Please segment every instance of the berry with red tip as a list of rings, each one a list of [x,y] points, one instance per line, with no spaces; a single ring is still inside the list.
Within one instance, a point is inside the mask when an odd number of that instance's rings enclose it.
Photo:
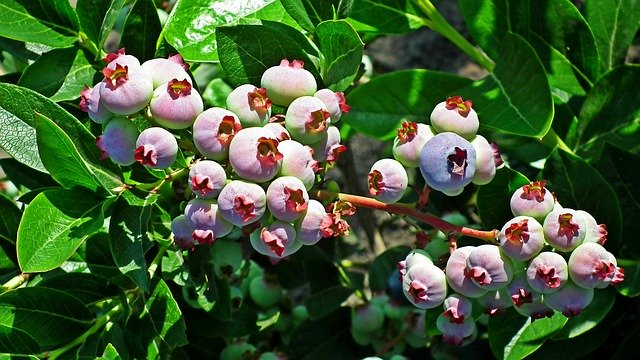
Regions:
[[[229,146],[233,138],[241,129],[241,125],[237,116],[233,113],[225,109],[217,107],[213,107],[204,111],[197,116],[193,124],[193,138],[194,144],[200,153],[206,157],[215,160],[223,160],[228,158],[229,150]]]
[[[188,183],[193,193],[200,198],[215,198],[219,194],[226,183],[226,174],[224,168],[216,162],[211,160],[201,160],[193,165],[190,170]]]
[[[453,290],[467,297],[476,298],[481,296],[487,293],[487,290],[474,283],[466,269],[467,259],[469,255],[475,247],[468,246],[458,248],[452,252],[447,262],[445,271],[447,282]]]
[[[472,302],[467,298],[461,295],[457,294],[453,294],[446,298],[443,303],[444,310],[443,315],[448,321],[452,323],[459,324],[463,323],[466,319],[473,319],[472,314]]]
[[[545,237],[548,243],[557,250],[564,252],[568,252],[573,250],[584,241],[587,231],[586,224],[582,217],[574,210],[569,208],[563,208],[551,211],[545,218],[543,225]]]
[[[617,266],[617,259],[601,245],[593,242],[586,242],[577,247],[571,254],[568,263],[569,275],[571,279],[576,285],[586,288],[603,288],[609,285],[617,284],[624,280],[624,270]]]
[[[594,217],[589,213],[583,210],[576,210],[577,215],[581,216],[585,222],[587,232],[585,237],[584,242],[595,242],[599,244],[604,246],[607,240],[608,233],[605,224],[598,224]]]
[[[514,277],[510,283],[506,287],[514,306],[517,308],[525,307],[537,300],[541,300],[541,294],[535,291],[530,285],[527,279],[525,272],[521,271],[514,275]]]
[[[301,180],[307,190],[311,189],[315,182],[315,177],[318,166],[317,162],[313,157],[313,150],[308,146],[302,144],[294,140],[283,140],[278,145],[278,150],[282,155],[282,163],[279,175],[285,175],[293,176]]]
[[[422,309],[433,308],[441,305],[446,297],[447,289],[447,285],[444,272],[439,268],[434,265],[426,263],[421,263],[415,265],[408,269],[403,279],[403,291],[408,300],[417,307]]]
[[[323,162],[325,161],[330,165],[334,164],[334,162],[338,160],[339,154],[346,151],[346,146],[340,143],[341,139],[340,132],[338,128],[334,126],[329,126],[326,133],[321,140],[311,145],[313,149],[313,158],[319,162]]]
[[[513,274],[513,266],[511,260],[501,251],[500,247],[494,245],[487,244],[476,247],[472,250],[467,259],[466,273],[478,286],[488,290],[497,290],[506,286],[511,281]]]
[[[340,119],[342,114],[350,112],[350,107],[347,103],[343,92],[335,92],[329,89],[319,89],[313,96],[322,100],[330,114],[331,122],[333,125]]]
[[[521,187],[515,191],[510,200],[510,206],[512,213],[516,216],[522,215],[526,216],[530,216],[542,222],[547,215],[554,209],[555,200],[553,194],[545,187],[546,181],[542,180],[540,181],[535,181]]]
[[[247,225],[259,220],[263,215],[266,210],[266,194],[262,187],[254,183],[238,180],[233,180],[224,187],[218,196],[218,205],[223,216],[226,220],[239,227]]]
[[[509,292],[506,287],[504,287],[498,290],[494,290],[490,291],[483,295],[477,298],[479,303],[483,306],[485,314],[492,316],[497,315],[503,313],[508,308],[512,307],[514,303]]]
[[[120,63],[115,63],[114,68],[108,67],[103,68],[104,79],[99,86],[100,103],[111,112],[118,115],[129,115],[137,112],[145,108],[151,99],[153,92],[153,85],[150,76],[139,68],[132,68],[127,65],[122,66]],[[115,62],[121,61],[116,58]]]
[[[146,61],[141,64],[141,68],[151,77],[154,89],[164,84],[168,83],[173,79],[183,79],[193,85],[193,83],[187,72],[181,64],[170,59],[159,58],[155,58]]]
[[[193,237],[193,233],[195,229],[194,224],[186,218],[186,217],[183,213],[172,220],[171,225],[171,231],[172,231],[175,244],[179,246],[181,249],[186,250],[193,248],[196,244],[195,240]]]
[[[298,239],[305,245],[314,245],[323,238],[332,236],[333,233],[331,229],[333,222],[330,216],[325,210],[324,206],[318,200],[310,199],[306,211],[302,217],[295,223]]]
[[[291,139],[291,137],[289,133],[284,126],[279,123],[275,122],[271,122],[261,126],[265,129],[267,129],[273,132],[276,137],[280,142]]]
[[[311,96],[302,96],[292,101],[287,110],[285,117],[285,126],[291,135],[293,139],[305,144],[312,144],[321,140],[326,133],[329,125],[329,119],[330,115],[326,108],[325,104],[319,99]]]
[[[408,177],[405,169],[399,161],[392,159],[382,159],[375,162],[371,168],[368,177],[368,182],[369,194],[376,199],[385,203],[394,203],[401,199],[407,189],[408,181]]]
[[[119,165],[126,166],[130,165],[134,163],[134,152],[136,148],[136,141],[139,135],[139,132],[135,124],[129,119],[122,117],[117,117],[108,122],[102,135],[96,138],[96,144],[101,152],[100,159],[110,158],[115,163]]]
[[[266,192],[267,200],[267,206],[271,214],[278,219],[287,222],[292,222],[298,219],[307,209],[309,198],[308,194],[302,181],[295,177],[291,176],[283,176],[277,178],[271,182]]]
[[[466,139],[470,140],[475,136],[479,126],[479,122],[478,117],[475,111],[472,107],[472,102],[469,100],[464,101],[460,96],[448,97],[447,100],[436,105],[430,116],[431,124],[437,133],[448,132],[456,133]]]
[[[436,135],[425,143],[421,151],[419,163],[420,170],[425,180],[430,187],[438,191],[454,193],[461,190],[471,182],[476,168],[476,153],[474,148],[467,140],[456,134],[449,132],[444,132]]]
[[[196,198],[189,201],[185,208],[185,216],[194,226],[194,230],[192,234],[193,238],[200,244],[212,244],[216,239],[224,236],[230,233],[234,226],[224,218],[219,210],[219,206],[212,199],[204,199]]]
[[[593,299],[594,291],[592,288],[586,288],[580,287],[569,281],[557,291],[552,293],[546,294],[543,299],[543,302],[552,309],[560,312],[567,317],[572,317],[580,314],[582,310],[588,306]]]
[[[402,127],[398,129],[396,138],[394,139],[392,151],[394,158],[407,167],[414,168],[419,166],[420,155],[422,148],[426,142],[434,136],[434,132],[430,126],[425,124],[406,121],[402,123]]]
[[[159,127],[152,127],[146,129],[140,133],[136,142],[136,147],[134,153],[134,160],[148,167],[156,169],[164,169],[169,167],[176,160],[178,149],[177,139],[168,131]]]
[[[282,159],[282,155],[277,148],[279,142],[272,132],[263,128],[254,127],[241,129],[233,138],[229,147],[229,157],[230,163],[234,171],[241,177],[245,179],[257,182],[263,182],[271,180],[280,171]]]
[[[253,247],[257,252],[272,258],[281,259],[294,253],[300,249],[302,244],[297,238],[295,229],[291,224],[280,221],[276,221],[268,227],[263,227],[255,230],[250,236],[250,240]]]
[[[436,321],[436,327],[443,333],[443,341],[451,345],[458,346],[463,345],[464,339],[472,335],[476,329],[475,321],[471,318],[465,320],[460,322],[451,322],[449,318],[444,314],[440,314]]]
[[[270,99],[277,105],[288,106],[297,98],[304,96],[311,96],[317,91],[317,84],[315,78],[308,70],[304,69],[304,65],[303,61],[297,60],[290,61],[283,59],[278,66],[274,66],[266,69],[261,78],[261,87],[266,89]]]
[[[496,173],[496,163],[494,149],[488,141],[482,135],[476,135],[471,141],[471,143],[474,147],[476,151],[476,170],[471,181],[477,185],[484,185],[489,183],[494,177]]]
[[[526,272],[528,282],[533,289],[538,292],[547,294],[557,291],[567,282],[569,276],[567,262],[562,256],[557,253],[545,251],[540,253],[530,262]]]
[[[113,117],[113,113],[106,108],[100,101],[100,92],[99,87],[105,85],[99,82],[94,88],[87,86],[81,93],[81,98],[79,106],[82,111],[87,112],[90,119],[99,124],[105,124]]]
[[[501,230],[499,236],[499,241],[504,253],[512,259],[522,261],[529,260],[539,253],[544,244],[544,234],[542,225],[532,217],[526,216],[517,216],[505,224]]]
[[[243,127],[247,127],[262,126],[266,124],[271,115],[271,106],[272,102],[269,98],[265,88],[259,88],[250,84],[245,84],[237,87],[226,97],[226,105],[227,109],[237,114]]]
[[[201,96],[192,86],[187,79],[179,80],[174,78],[167,83],[161,85],[155,89],[149,105],[151,113],[157,123],[164,127],[172,129],[184,129],[190,127],[193,123],[198,115],[203,112],[204,105]]]
[[[108,54],[102,59],[107,63],[106,67],[108,68],[115,69],[116,65],[119,64],[122,66],[127,66],[133,69],[139,69],[141,66],[140,62],[135,56],[126,54],[125,48],[120,48],[117,52]]]

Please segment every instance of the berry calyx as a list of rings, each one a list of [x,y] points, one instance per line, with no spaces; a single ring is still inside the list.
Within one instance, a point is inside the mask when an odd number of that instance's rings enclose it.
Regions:
[[[461,96],[448,97],[445,103],[448,110],[455,110],[457,113],[466,118],[471,110],[472,108],[472,101],[468,100],[464,101]]]

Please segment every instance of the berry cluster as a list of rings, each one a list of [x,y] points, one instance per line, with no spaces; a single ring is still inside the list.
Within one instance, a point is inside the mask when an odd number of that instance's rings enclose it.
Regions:
[[[460,247],[451,252],[444,270],[434,264],[428,246],[425,250],[414,250],[398,265],[403,291],[407,299],[418,308],[427,309],[443,306],[443,311],[437,319],[436,326],[442,332],[444,341],[459,346],[475,332],[475,320],[471,311],[473,302],[477,302],[488,315],[498,314],[513,305],[519,314],[535,319],[552,316],[556,310],[568,317],[576,316],[592,301],[595,288],[602,288],[624,281],[624,271],[617,266],[616,258],[604,248],[607,233],[604,225],[599,225],[589,212],[562,207],[545,186],[545,181],[534,181],[515,190],[510,202],[514,218],[508,221],[499,232],[499,246],[490,244]],[[447,295],[450,289],[454,294]]]
[[[340,235],[349,230],[342,217],[353,211],[333,206],[328,213],[320,202],[309,198],[308,191],[315,185],[317,173],[333,163],[345,148],[340,142],[340,133],[334,125],[349,108],[342,93],[324,89],[319,90],[312,74],[304,69],[302,61],[281,60],[280,65],[269,68],[263,74],[260,87],[245,83],[231,91],[226,100],[227,108],[215,107],[204,110],[203,101],[187,71],[188,67],[179,55],[163,59],[153,59],[141,64],[134,56],[128,55],[122,50],[105,58],[104,79],[94,87],[83,91],[80,105],[93,121],[104,125],[103,134],[96,139],[103,158],[124,166],[137,162],[149,168],[167,169],[175,162],[179,148],[173,130],[191,129],[194,146],[200,154],[190,166],[188,184],[194,196],[187,204],[183,213],[175,218],[171,225],[176,243],[185,250],[203,244],[210,244],[239,227],[247,233],[255,250],[275,260],[291,255],[305,245],[313,245],[324,237]],[[130,117],[142,111],[151,125],[140,132]],[[272,114],[272,104],[286,107],[285,114]]]

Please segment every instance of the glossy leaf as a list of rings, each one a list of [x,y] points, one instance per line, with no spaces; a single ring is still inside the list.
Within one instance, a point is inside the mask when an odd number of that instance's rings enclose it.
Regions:
[[[22,41],[42,44],[56,48],[70,47],[77,39],[78,21],[77,16],[71,7],[68,1],[60,0],[41,2],[43,1],[17,0],[4,0],[0,5],[0,36]]]
[[[119,47],[125,47],[127,53],[135,56],[142,62],[155,58],[156,44],[162,29],[156,8],[153,0],[137,0],[131,9],[126,19],[121,41]]]
[[[513,193],[520,187],[529,183],[529,179],[520,173],[505,166],[497,170],[496,174],[491,182],[483,186],[479,187],[477,196],[478,210],[484,227],[496,229],[501,229],[507,221],[514,217],[510,207],[510,200]]]
[[[97,359],[101,360],[118,360],[122,359],[115,347],[110,343],[105,347],[105,348],[104,352],[102,356]]]
[[[640,2],[636,0],[586,0],[584,6],[584,10],[585,16],[594,34],[600,61],[600,69],[604,72],[624,63],[626,58],[628,49],[632,42],[640,24]]]
[[[149,321],[151,331],[163,341],[172,348],[178,347],[187,344],[187,340],[185,332],[186,330],[185,322],[180,309],[167,285],[164,281],[160,280],[159,281],[150,297],[146,302],[141,315],[143,321]]]
[[[104,15],[100,27],[100,35],[98,44],[98,48],[101,49],[104,47],[105,43],[115,24],[121,11],[128,2],[128,0],[106,0],[109,2],[109,6]]]
[[[78,15],[79,23],[80,27],[90,40],[97,44],[100,42],[101,32],[101,27],[103,20],[113,1],[113,0],[102,1],[86,0],[77,0],[76,5],[76,12]]]
[[[281,0],[283,6],[292,18],[294,18],[302,28],[312,33],[314,29],[319,23],[328,20],[332,20],[335,18],[345,18],[350,14],[353,4],[353,0]]]
[[[37,286],[60,290],[75,297],[86,305],[108,298],[118,296],[119,292],[119,288],[112,283],[106,278],[90,273],[67,273],[56,276],[48,277],[39,282]]]
[[[548,81],[544,69],[533,48],[521,37],[515,34],[508,34],[503,38],[500,54],[496,61],[496,66],[492,73],[484,79],[457,91],[455,95],[461,95],[465,99],[471,99],[480,120],[480,127],[511,134],[532,137],[542,137],[550,129],[553,113],[553,105]]]
[[[344,20],[337,21],[324,21],[317,26],[316,33],[319,48],[324,57],[320,67],[323,80],[328,87],[335,91],[343,91],[348,87],[355,77],[363,57],[363,44],[355,30]]]
[[[19,227],[16,245],[19,263],[23,272],[41,272],[50,270],[59,266],[71,256],[82,242],[103,226],[102,202],[91,194],[82,192],[78,190],[52,189],[39,193],[25,210]]]
[[[369,268],[369,285],[374,292],[382,291],[386,290],[389,277],[397,273],[397,263],[402,260],[404,260],[406,256],[409,252],[410,248],[406,246],[398,246],[392,248],[377,256]]]
[[[554,335],[554,340],[557,339],[574,338],[592,329],[602,321],[612,308],[614,304],[616,294],[615,290],[608,288],[603,289],[595,289],[595,293],[592,302],[576,316],[569,319],[562,329]]]
[[[640,295],[640,261],[634,260],[620,259],[616,262],[618,262],[618,266],[623,268],[625,271],[625,279],[623,282],[616,286],[616,290],[623,295],[630,297],[636,297]]]
[[[289,14],[284,8],[281,0],[277,0],[270,3],[264,7],[253,13],[244,17],[240,22],[242,23],[246,22],[251,23],[252,19],[256,19],[272,21],[284,24],[299,30],[303,30],[300,26]]]
[[[403,121],[427,122],[431,112],[434,107],[457,89],[470,84],[471,80],[444,73],[426,70],[403,70],[393,72],[376,77],[370,81],[357,87],[347,95],[347,102],[351,107],[350,113],[343,115],[342,119],[356,130],[370,136],[384,140],[391,139],[396,136],[397,130]]]
[[[186,61],[207,62],[213,62],[218,60],[218,52],[220,45],[216,46],[216,28],[225,25],[233,25],[241,18],[254,13],[275,0],[223,0],[212,2],[208,0],[179,0],[175,6],[163,30],[163,36],[183,57]],[[268,37],[260,35],[265,41]]]
[[[547,160],[541,176],[548,181],[546,187],[553,191],[559,203],[565,207],[584,210],[588,212],[599,222],[607,225],[607,249],[615,252],[620,246],[621,222],[621,211],[618,199],[614,191],[604,178],[592,167],[581,158],[561,151],[555,150]]]
[[[349,15],[349,21],[357,31],[385,34],[402,34],[419,28],[425,26],[424,20],[420,17],[421,12],[418,7],[412,1],[406,0],[354,0],[351,11]]]
[[[233,89],[223,80],[219,78],[215,78],[208,83],[202,95],[203,99],[208,106],[215,107],[226,107],[226,99]]]
[[[22,212],[13,201],[0,192],[0,239],[11,243],[15,243],[17,236],[18,225],[22,216]]]
[[[550,337],[562,328],[567,321],[566,317],[557,311],[553,317],[539,319],[532,322],[529,317],[524,317],[511,308],[509,308],[506,314],[499,316],[492,316],[489,320],[489,341],[491,349],[496,357],[502,359],[521,359],[532,353],[537,349]]]
[[[76,298],[61,291],[46,288],[34,287],[28,287],[6,292],[0,296],[0,352],[6,353],[29,354],[37,354],[45,350],[50,350],[79,336],[91,326],[93,318],[88,309]]]

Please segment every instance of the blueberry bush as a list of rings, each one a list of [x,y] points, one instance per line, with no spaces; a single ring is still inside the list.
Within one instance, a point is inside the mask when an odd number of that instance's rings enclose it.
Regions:
[[[459,0],[456,4],[464,24],[454,27],[439,9],[453,0],[39,0],[0,0],[0,147],[4,152],[0,165],[0,358],[59,359],[185,358],[234,360],[300,359],[629,358],[640,335],[640,241],[640,92],[640,67],[632,63],[640,17],[640,2],[633,0]],[[381,38],[411,34],[425,29],[447,40],[483,74],[475,80],[455,73],[418,68],[391,71],[372,64],[369,45]],[[357,158],[351,149],[376,143],[382,149],[373,161]]]

